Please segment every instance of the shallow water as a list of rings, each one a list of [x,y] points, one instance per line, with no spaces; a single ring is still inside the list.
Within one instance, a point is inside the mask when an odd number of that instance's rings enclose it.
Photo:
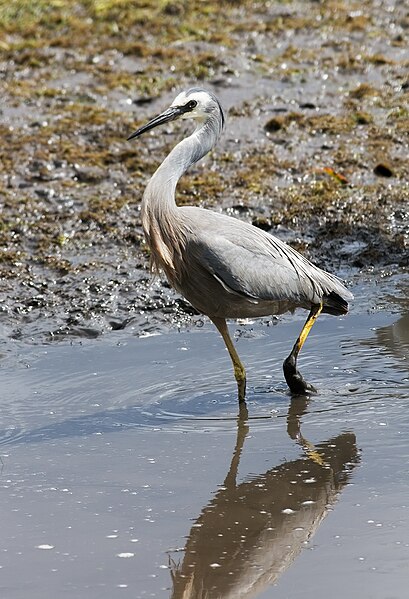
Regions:
[[[404,279],[382,282],[373,293],[363,283],[354,290],[357,300],[348,318],[320,317],[300,359],[300,369],[320,390],[310,401],[289,398],[280,367],[302,325],[304,315],[299,312],[276,323],[256,322],[235,326],[238,350],[249,372],[248,418],[238,419],[234,383],[226,350],[211,325],[139,339],[127,331],[118,331],[99,339],[35,346],[9,341],[3,349],[1,372],[0,453],[3,462],[0,483],[2,534],[0,545],[0,596],[15,599],[28,597],[133,597],[213,598],[244,597],[355,597],[378,599],[406,597],[409,571],[409,426],[408,403],[409,307]]]

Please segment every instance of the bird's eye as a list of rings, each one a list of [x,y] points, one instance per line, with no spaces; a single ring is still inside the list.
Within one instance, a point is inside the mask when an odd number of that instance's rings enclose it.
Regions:
[[[191,100],[186,104],[185,108],[189,110],[193,110],[197,105],[197,101],[195,100]]]

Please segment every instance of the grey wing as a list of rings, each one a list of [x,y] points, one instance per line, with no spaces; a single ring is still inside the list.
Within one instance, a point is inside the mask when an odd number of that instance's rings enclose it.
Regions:
[[[205,233],[198,236],[192,249],[197,259],[223,286],[227,291],[244,296],[249,300],[282,301],[288,300],[297,304],[319,304],[326,295],[337,294],[344,300],[351,299],[352,295],[337,278],[316,267],[292,248],[268,233],[235,219],[225,217],[219,221],[220,231],[205,229]]]

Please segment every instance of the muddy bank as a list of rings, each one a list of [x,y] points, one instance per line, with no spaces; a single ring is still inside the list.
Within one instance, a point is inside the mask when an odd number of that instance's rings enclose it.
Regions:
[[[207,2],[100,2],[35,2],[0,3],[1,146],[0,151],[0,320],[5,338],[42,341],[75,336],[93,337],[109,330],[130,327],[138,334],[189,320],[193,310],[160,279],[151,287],[147,267],[149,256],[143,241],[139,215],[140,196],[151,173],[186,130],[177,124],[135,143],[125,140],[134,127],[164,108],[181,88],[198,84],[215,90],[227,110],[227,130],[219,146],[180,181],[178,201],[221,210],[272,231],[321,265],[352,281],[371,272],[377,277],[395,273],[408,267],[409,220],[408,149],[408,67],[405,38],[409,24],[406,8],[396,0],[380,3],[228,2]]]

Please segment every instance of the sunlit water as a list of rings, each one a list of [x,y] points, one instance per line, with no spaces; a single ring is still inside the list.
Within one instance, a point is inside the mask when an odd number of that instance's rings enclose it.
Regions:
[[[234,381],[227,353],[217,333],[209,326],[140,339],[123,330],[100,339],[45,346],[6,345],[1,367],[0,453],[3,462],[0,483],[2,533],[0,543],[0,596],[13,599],[55,597],[80,598],[146,597],[211,599],[251,597],[276,598],[406,598],[409,575],[409,307],[401,286],[395,301],[390,285],[377,291],[385,309],[377,310],[365,287],[358,288],[356,306],[347,318],[322,317],[317,322],[300,359],[300,371],[320,389],[312,400],[290,400],[280,367],[302,325],[302,313],[268,326],[256,322],[235,327],[238,350],[249,372],[248,419],[238,420]]]

